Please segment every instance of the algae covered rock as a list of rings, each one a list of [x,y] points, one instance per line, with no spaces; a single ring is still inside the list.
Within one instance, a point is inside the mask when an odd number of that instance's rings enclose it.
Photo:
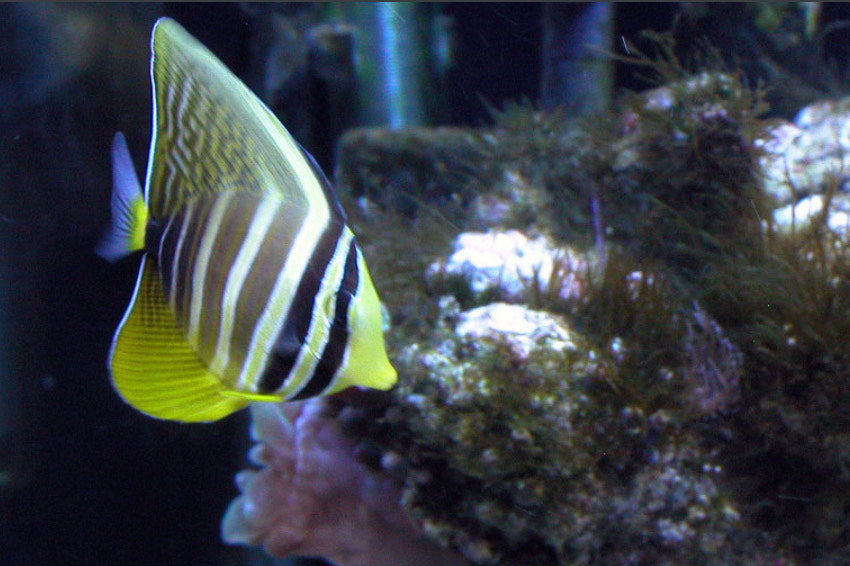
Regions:
[[[404,482],[403,505],[428,536],[457,551],[473,564],[562,564],[643,562],[634,543],[647,535],[657,547],[649,553],[653,558],[707,556],[709,552],[730,551],[724,530],[739,519],[717,479],[722,475],[717,465],[699,448],[695,437],[679,433],[682,423],[665,410],[648,415],[640,408],[599,402],[607,396],[606,374],[621,345],[612,345],[612,353],[597,352],[561,317],[519,305],[495,303],[462,312],[453,297],[441,298],[441,319],[432,342],[410,344],[396,361],[403,376],[380,426],[372,425],[368,438],[384,454],[380,463]],[[610,518],[619,516],[615,529]]]
[[[763,152],[758,162],[763,176],[765,192],[775,200],[777,207],[773,213],[773,221],[780,230],[790,233],[818,225],[822,217],[826,225],[836,236],[846,241],[848,232],[850,203],[846,188],[850,175],[846,162],[850,144],[849,131],[850,98],[816,102],[800,110],[792,122],[778,121],[766,127],[764,132],[755,142]]]
[[[554,317],[518,306],[492,305],[464,313],[458,312],[451,299],[443,302],[444,340],[432,348],[413,344],[402,355],[402,366],[418,371],[396,392],[399,403],[386,418],[392,424],[408,428],[412,445],[392,447],[407,458],[410,470],[404,504],[432,536],[460,550],[475,563],[499,563],[514,552],[531,560],[552,561],[555,549],[542,542],[544,538],[559,537],[564,527],[582,523],[573,506],[564,504],[571,494],[563,489],[557,498],[546,483],[564,481],[587,464],[572,444],[571,417],[582,401],[574,396],[570,381],[585,378],[590,368],[578,369],[591,361],[579,359],[571,331]],[[575,373],[560,373],[554,368],[574,366]],[[538,344],[531,344],[531,330],[538,333]]]
[[[771,124],[756,143],[765,150],[760,162],[766,181],[765,190],[782,204],[816,193],[822,193],[828,185],[837,181],[842,186],[847,180],[846,155],[850,147],[848,114],[850,110],[850,97],[837,100],[819,101],[800,110],[791,122],[781,121]]]
[[[736,74],[706,70],[688,74],[671,64],[665,86],[624,100],[620,116],[569,122],[560,114],[517,104],[496,115],[494,128],[475,132],[360,132],[351,136],[341,173],[364,218],[355,226],[394,325],[387,338],[400,383],[376,405],[359,406],[350,400],[338,420],[372,475],[395,481],[401,508],[424,537],[475,564],[768,564],[806,562],[841,563],[848,540],[848,406],[846,336],[850,334],[850,292],[847,244],[838,233],[849,209],[841,175],[806,166],[825,147],[825,163],[840,163],[840,143],[803,143],[804,120],[792,127],[760,121],[761,94],[745,86]],[[840,121],[811,115],[811,126],[837,135]],[[821,179],[810,186],[803,173]],[[786,158],[794,171],[781,172]]]
[[[383,206],[387,206],[406,215],[413,215],[422,204],[444,207],[466,202],[475,196],[468,183],[474,171],[474,166],[482,157],[477,133],[466,129],[445,127],[441,128],[409,128],[397,131],[383,128],[359,128],[350,130],[341,137],[339,144],[339,158],[335,175],[338,187],[356,198],[364,197]]]

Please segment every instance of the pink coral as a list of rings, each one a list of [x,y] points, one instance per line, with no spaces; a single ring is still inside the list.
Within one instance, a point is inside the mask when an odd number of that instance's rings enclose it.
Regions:
[[[422,535],[400,505],[402,489],[390,476],[369,469],[355,458],[355,444],[342,434],[329,403],[324,399],[312,399],[304,402],[283,404],[255,404],[252,408],[252,436],[257,443],[251,451],[250,459],[262,469],[241,471],[235,479],[241,493],[230,505],[222,522],[222,538],[230,544],[262,544],[269,554],[281,557],[292,555],[321,556],[341,566],[462,564],[461,560]]]

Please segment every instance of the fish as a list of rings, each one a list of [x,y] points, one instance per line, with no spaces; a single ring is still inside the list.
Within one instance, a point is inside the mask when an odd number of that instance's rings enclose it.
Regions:
[[[382,307],[362,254],[331,184],[316,163],[261,100],[212,53],[172,18],[159,18],[152,29],[150,70],[153,95],[153,126],[143,192],[125,137],[120,132],[114,135],[111,152],[113,174],[112,221],[96,251],[106,260],[116,261],[141,251],[141,263],[131,301],[114,335],[109,352],[108,366],[115,391],[132,407],[152,417],[183,422],[209,422],[221,419],[254,402],[281,402],[332,394],[354,386],[387,391],[395,384],[398,375],[389,360],[384,341]]]

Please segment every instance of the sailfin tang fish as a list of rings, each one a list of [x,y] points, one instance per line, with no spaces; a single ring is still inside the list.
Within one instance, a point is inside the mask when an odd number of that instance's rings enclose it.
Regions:
[[[329,181],[268,108],[207,49],[172,19],[160,18],[152,31],[153,130],[143,194],[123,134],[116,134],[112,149],[113,178],[112,225],[97,252],[110,261],[144,251],[133,297],[112,341],[109,363],[114,387],[127,402],[152,417],[185,421],[217,421],[253,401],[280,401],[330,394],[354,385],[388,390],[397,376],[387,357],[382,334],[380,303],[364,260]]]

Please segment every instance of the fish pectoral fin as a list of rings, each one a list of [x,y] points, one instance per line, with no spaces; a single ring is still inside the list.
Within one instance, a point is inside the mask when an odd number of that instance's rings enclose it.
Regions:
[[[246,406],[251,400],[227,394],[227,388],[204,364],[186,340],[166,300],[158,273],[146,256],[143,260],[132,301],[114,338],[110,355],[110,366],[114,387],[126,402],[142,412],[156,418],[187,422],[216,421]]]

